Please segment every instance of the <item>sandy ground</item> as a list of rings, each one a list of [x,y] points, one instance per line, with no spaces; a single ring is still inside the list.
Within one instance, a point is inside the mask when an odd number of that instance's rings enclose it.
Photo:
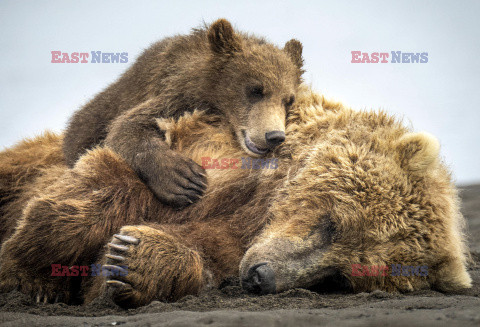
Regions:
[[[301,289],[292,290],[281,294],[262,296],[251,296],[242,291],[237,280],[230,281],[221,289],[211,291],[198,297],[189,296],[176,303],[168,303],[154,302],[147,306],[133,310],[121,310],[106,298],[100,299],[88,306],[83,307],[60,304],[35,304],[28,298],[17,292],[6,294],[0,294],[0,325],[5,326],[144,326],[162,325],[169,326],[308,326],[324,325],[329,326],[452,326],[480,326],[480,185],[462,186],[463,212],[467,219],[470,248],[475,262],[469,269],[474,282],[473,288],[459,293],[448,294],[432,291],[424,291],[407,294],[392,294],[376,291],[371,293],[349,294],[320,294]]]

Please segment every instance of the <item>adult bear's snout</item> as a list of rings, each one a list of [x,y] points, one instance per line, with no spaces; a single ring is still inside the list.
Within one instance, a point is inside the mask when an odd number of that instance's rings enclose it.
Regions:
[[[248,271],[246,276],[242,278],[242,287],[247,291],[251,293],[260,294],[268,294],[276,292],[275,278],[275,274],[273,270],[269,267],[268,263],[264,262],[251,266]]]

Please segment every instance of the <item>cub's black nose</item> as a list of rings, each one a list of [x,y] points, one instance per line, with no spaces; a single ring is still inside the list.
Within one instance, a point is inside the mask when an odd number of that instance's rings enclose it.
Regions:
[[[268,294],[276,292],[275,277],[274,271],[269,267],[267,263],[259,263],[249,268],[248,272],[246,277],[242,279],[242,287],[246,290],[251,293],[260,294]]]
[[[278,145],[285,141],[285,132],[281,131],[273,131],[265,133],[266,143],[267,141],[268,146],[273,147]]]

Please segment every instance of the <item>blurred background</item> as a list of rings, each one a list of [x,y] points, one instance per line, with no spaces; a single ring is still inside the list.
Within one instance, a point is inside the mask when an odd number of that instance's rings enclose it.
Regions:
[[[116,79],[131,65],[139,54],[153,42],[169,35],[187,33],[192,28],[221,17],[229,19],[238,29],[264,36],[280,47],[291,38],[297,38],[303,43],[306,68],[305,80],[315,89],[330,98],[341,101],[356,109],[383,109],[401,118],[416,131],[427,131],[437,136],[442,144],[442,156],[453,171],[458,184],[480,183],[480,110],[476,108],[480,100],[480,25],[479,21],[480,1],[280,1],[154,1],[89,0],[75,1],[27,1],[1,0],[0,8],[0,149],[10,146],[22,138],[37,135],[47,128],[60,133],[73,112]],[[428,64],[351,64],[351,51],[374,52],[428,52]],[[51,64],[51,50],[66,52],[128,52],[129,63],[79,64]]]

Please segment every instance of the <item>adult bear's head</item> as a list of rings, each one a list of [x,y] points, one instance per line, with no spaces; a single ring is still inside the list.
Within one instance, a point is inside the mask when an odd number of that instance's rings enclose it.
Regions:
[[[272,293],[298,287],[328,289],[340,287],[356,291],[371,291],[375,289],[406,291],[428,288],[455,290],[471,286],[471,280],[465,268],[466,256],[461,231],[462,218],[458,210],[457,196],[448,172],[439,160],[439,142],[429,134],[409,132],[399,123],[384,113],[358,112],[345,109],[337,112],[313,113],[311,117],[293,127],[295,141],[304,140],[296,145],[294,159],[301,161],[281,189],[277,189],[270,208],[270,223],[254,241],[239,265],[243,288],[256,293]],[[308,115],[308,107],[303,114]]]

